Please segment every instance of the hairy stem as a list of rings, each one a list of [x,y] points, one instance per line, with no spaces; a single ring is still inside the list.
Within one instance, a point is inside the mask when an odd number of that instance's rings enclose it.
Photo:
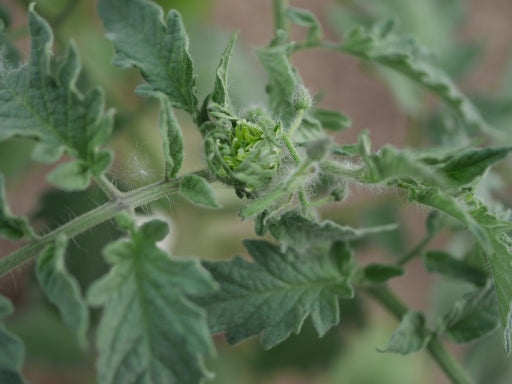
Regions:
[[[289,34],[289,24],[285,12],[288,7],[288,0],[273,0],[273,8],[274,30],[277,35],[277,31],[281,30],[285,32],[287,37]]]
[[[427,346],[427,350],[439,366],[454,384],[474,384],[474,382],[462,366],[445,347],[440,340],[438,336],[434,335]],[[409,309],[402,300],[401,300],[386,286],[380,285],[367,287],[365,290],[400,321]]]
[[[106,177],[103,174],[102,176],[95,178],[95,180],[97,184],[107,196],[110,200],[115,200],[122,196],[122,192]]]
[[[172,180],[161,182],[142,187],[126,193],[117,192],[115,199],[100,206],[76,218],[54,230],[28,243],[23,247],[4,258],[0,259],[0,277],[37,255],[44,247],[54,242],[59,235],[63,234],[68,238],[72,238],[112,218],[119,212],[126,210],[131,210],[137,207],[145,205],[157,200],[168,196],[179,188],[179,184],[183,176]],[[208,174],[207,170],[193,173],[203,176]]]

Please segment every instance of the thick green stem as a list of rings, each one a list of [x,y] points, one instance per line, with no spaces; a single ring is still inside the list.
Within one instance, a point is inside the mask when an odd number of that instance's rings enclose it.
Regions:
[[[436,335],[434,335],[427,346],[428,351],[435,361],[454,384],[475,384],[469,376],[465,369],[461,365],[444,346]],[[366,287],[366,292],[368,293],[381,304],[400,321],[409,309],[389,288],[383,285]]]
[[[277,31],[281,30],[285,32],[287,37],[289,34],[289,24],[285,12],[288,7],[288,0],[273,0],[273,8],[274,30],[277,35]]]
[[[68,238],[72,238],[83,232],[112,218],[119,212],[126,210],[131,210],[137,207],[145,205],[157,200],[165,197],[177,190],[182,177],[169,181],[161,182],[150,185],[125,193],[117,192],[116,198],[109,202],[76,218],[54,230],[28,243],[23,247],[0,260],[0,276],[2,276],[35,256],[46,246],[54,242],[59,235],[63,234]],[[205,175],[204,171],[194,173],[201,175]]]

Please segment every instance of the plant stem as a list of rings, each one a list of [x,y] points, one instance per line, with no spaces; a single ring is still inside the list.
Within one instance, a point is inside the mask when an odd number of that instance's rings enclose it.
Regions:
[[[122,192],[107,178],[103,175],[102,176],[95,178],[96,183],[109,198],[111,200],[115,200],[122,196]]]
[[[469,376],[465,369],[462,366],[444,346],[436,335],[434,335],[427,346],[427,350],[439,366],[454,384],[475,384]],[[386,285],[375,285],[364,288],[367,293],[368,293],[400,321],[409,309],[402,300],[400,300]]]
[[[415,257],[420,254],[427,245],[431,242],[434,237],[434,235],[433,234],[429,234],[423,239],[413,248],[399,259],[396,263],[396,265],[401,266],[403,266]]]
[[[273,11],[274,27],[274,31],[277,36],[277,31],[281,30],[285,32],[287,37],[289,34],[289,24],[286,16],[285,11],[288,7],[288,0],[273,0]]]
[[[145,186],[126,193],[117,192],[115,199],[100,206],[76,218],[54,230],[28,243],[23,247],[4,258],[0,259],[0,277],[37,255],[44,247],[54,242],[57,237],[63,234],[69,239],[74,237],[83,232],[112,218],[119,212],[126,210],[131,210],[137,207],[142,206],[169,195],[178,189],[182,176],[169,181],[161,182]],[[195,174],[204,176],[206,171],[193,172]]]

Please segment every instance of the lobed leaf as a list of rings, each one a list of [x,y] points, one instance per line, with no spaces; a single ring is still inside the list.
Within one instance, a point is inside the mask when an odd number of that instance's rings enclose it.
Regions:
[[[219,208],[220,206],[216,200],[215,195],[213,191],[210,186],[206,180],[194,174],[190,174],[183,177],[179,187],[181,195],[186,198],[194,204],[212,208]]]
[[[29,227],[28,220],[24,217],[19,217],[12,214],[7,203],[5,193],[4,179],[2,174],[0,174],[0,236],[7,239],[16,240],[20,239],[24,237],[29,238],[29,239],[35,237],[35,234],[30,226]]]
[[[210,329],[212,333],[225,331],[228,342],[233,344],[251,336],[260,334],[260,339],[266,350],[287,339],[292,332],[299,333],[306,317],[310,316],[316,329],[320,336],[324,335],[328,329],[339,322],[339,310],[338,297],[351,298],[354,294],[348,281],[352,270],[339,265],[351,262],[345,257],[338,258],[338,263],[333,263],[332,258],[325,254],[313,254],[303,257],[290,248],[284,253],[277,246],[264,241],[248,240],[243,242],[255,262],[248,262],[238,256],[229,262],[202,262],[221,287],[220,291],[198,297],[194,300],[207,310]]]
[[[139,86],[135,92],[143,96],[156,96],[160,93],[166,94],[174,107],[183,109],[193,115],[197,114],[196,78],[194,74],[193,65],[188,49],[189,41],[180,14],[174,10],[170,11],[164,21],[163,10],[154,3],[146,0],[100,0],[98,4],[98,11],[107,32],[107,37],[112,40],[117,54],[112,64],[124,68],[137,67],[147,84]]]
[[[160,132],[163,142],[163,152],[165,163],[165,179],[169,180],[175,177],[181,168],[183,163],[183,153],[184,149],[183,136],[181,130],[172,110],[172,106],[167,97],[163,95],[159,95],[161,107],[159,126]]]
[[[112,113],[104,114],[104,96],[98,88],[83,95],[75,88],[80,71],[80,61],[75,46],[71,44],[66,57],[60,61],[53,60],[51,50],[53,36],[50,27],[34,10],[34,3],[29,9],[29,26],[31,37],[31,51],[29,63],[17,69],[1,68],[0,73],[0,141],[15,137],[26,137],[40,142],[33,152],[33,157],[37,160],[48,163],[56,161],[64,152],[77,160],[70,165],[66,164],[61,165],[50,178],[51,182],[67,190],[78,190],[86,188],[92,176],[101,176],[111,164],[112,156],[110,151],[98,151],[110,134],[112,127]],[[57,66],[57,70],[53,71],[53,66]]]
[[[427,346],[432,336],[431,332],[426,328],[424,315],[422,313],[415,311],[408,311],[403,317],[399,326],[392,335],[387,347],[379,352],[390,352],[405,355],[421,350]]]
[[[96,342],[99,353],[97,367],[99,384],[165,383],[196,384],[208,375],[203,366],[203,355],[211,355],[215,350],[209,334],[204,311],[188,300],[186,296],[209,293],[217,285],[196,260],[180,260],[172,259],[154,244],[168,235],[168,227],[164,222],[153,220],[142,225],[139,230],[133,232],[130,240],[116,241],[105,248],[104,256],[112,266],[110,272],[92,285],[88,293],[88,301],[95,306],[103,306],[103,315],[99,325]]]
[[[65,253],[67,246],[67,239],[64,237],[59,237],[54,244],[47,246],[42,252],[37,260],[36,275],[40,285],[51,302],[56,305],[64,321],[75,333],[81,345],[85,347],[87,344],[87,332],[89,324],[89,311],[86,303],[82,296],[78,282],[73,275],[70,274],[65,265]]]
[[[290,211],[282,215],[279,219],[269,220],[268,227],[271,234],[281,243],[283,248],[290,246],[298,250],[305,250],[313,246],[338,241],[345,241],[357,239],[367,235],[389,231],[396,229],[396,225],[392,224],[367,228],[356,229],[348,226],[342,226],[329,220],[326,220],[320,223],[309,219],[301,215],[296,211]]]
[[[455,342],[462,343],[471,341],[481,337],[495,330],[499,325],[500,321],[495,290],[493,284],[488,284],[483,288],[469,293],[465,295],[453,305],[452,309],[444,316],[438,328]]]
[[[342,52],[348,53],[369,61],[383,65],[397,71],[430,90],[443,100],[467,125],[480,131],[486,131],[488,127],[479,112],[471,102],[458,88],[444,71],[431,63],[424,55],[425,48],[411,38],[398,35],[394,33],[395,24],[394,20],[386,20],[368,29],[357,27],[349,32],[340,48]]]
[[[21,368],[24,358],[24,347],[22,341],[16,336],[6,330],[2,322],[0,325],[0,382],[3,384],[27,384],[21,374]],[[9,300],[0,294],[0,322],[13,311],[12,306]]]

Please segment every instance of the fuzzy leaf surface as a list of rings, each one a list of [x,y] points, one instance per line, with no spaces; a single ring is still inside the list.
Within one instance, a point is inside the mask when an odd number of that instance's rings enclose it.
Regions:
[[[281,44],[277,45],[261,48],[256,51],[259,60],[267,73],[268,79],[267,91],[269,96],[269,106],[274,118],[282,119],[284,123],[285,128],[288,128],[295,118],[296,113],[291,106],[291,102],[293,98],[296,88],[303,83],[297,71],[290,63],[288,56],[294,44]]]
[[[341,268],[326,254],[311,254],[304,257],[290,248],[285,252],[280,251],[279,247],[264,241],[248,240],[243,242],[255,262],[249,262],[238,256],[228,262],[204,262],[203,264],[221,286],[220,291],[196,299],[198,303],[207,310],[210,329],[212,333],[225,331],[228,342],[233,344],[251,336],[258,335],[264,347],[268,349],[287,339],[292,332],[299,333],[306,317],[311,316],[314,325],[320,336],[339,321],[338,297],[349,298],[354,295],[348,280],[350,276],[347,272],[348,268]]]
[[[451,339],[455,342],[460,343],[468,342],[481,337],[495,330],[500,325],[500,320],[497,302],[496,293],[492,284],[488,284],[487,286],[479,290],[472,292],[465,295],[453,305],[452,310],[444,316],[440,325],[440,329]]]
[[[19,338],[6,330],[3,324],[3,319],[11,313],[13,309],[9,300],[0,294],[0,322],[0,382],[3,384],[27,384],[21,374],[21,370],[24,358],[24,348],[23,344]]]
[[[40,285],[51,302],[56,305],[66,325],[72,329],[83,346],[87,346],[87,340],[86,336],[89,324],[89,309],[81,293],[78,281],[70,274],[65,265],[65,253],[67,246],[67,242],[66,238],[58,238],[55,244],[50,245],[45,248],[37,260],[36,275]]]
[[[181,182],[179,187],[181,195],[187,199],[194,204],[212,208],[219,208],[220,206],[216,200],[214,192],[206,180],[196,175],[191,174],[185,176]]]
[[[154,244],[167,236],[168,228],[164,222],[153,220],[141,226],[138,231],[132,231],[132,239],[117,241],[107,246],[104,252],[105,257],[112,267],[109,273],[94,283],[88,293],[88,300],[93,306],[104,306],[96,341],[99,354],[97,366],[99,384],[121,383],[126,384],[142,383],[153,384],[167,383],[184,384],[197,384],[208,375],[203,366],[203,355],[211,355],[214,349],[209,333],[204,311],[187,299],[188,295],[205,294],[215,288],[216,284],[196,260],[174,260]]]
[[[319,222],[309,219],[301,215],[296,211],[290,211],[281,216],[279,219],[271,221],[268,225],[268,229],[273,236],[280,241],[283,247],[291,246],[298,250],[306,249],[312,246],[337,241],[347,241],[363,237],[367,235],[388,231],[396,229],[396,225],[393,224],[367,228],[356,229],[348,226],[342,226],[330,220]]]
[[[171,10],[165,19],[161,8],[152,2],[145,0],[100,0],[98,6],[99,14],[107,31],[107,37],[113,42],[117,54],[112,64],[124,68],[137,67],[147,84],[139,86],[136,91],[143,96],[155,96],[159,93],[163,93],[168,96],[174,107],[183,109],[194,115],[197,108],[196,83],[192,60],[188,51],[189,41],[180,15],[176,10]]]
[[[159,126],[160,132],[163,142],[163,152],[165,163],[165,178],[169,180],[175,177],[181,168],[183,163],[183,153],[184,149],[183,136],[177,120],[174,115],[171,104],[166,96],[160,95],[161,108]]]
[[[404,75],[425,87],[437,95],[469,126],[478,130],[486,130],[487,126],[479,112],[471,102],[458,88],[444,71],[430,62],[424,55],[425,48],[412,38],[398,35],[394,33],[394,20],[387,20],[367,29],[358,26],[348,33],[340,49],[342,51],[373,62],[386,66]]]
[[[432,336],[430,332],[426,329],[425,318],[420,312],[414,311],[408,311],[403,317],[399,326],[392,335],[387,347],[380,352],[390,352],[405,355],[418,351],[426,347]]]
[[[232,108],[231,103],[229,96],[228,89],[228,74],[231,58],[233,54],[233,50],[237,39],[238,33],[234,33],[229,41],[227,46],[222,56],[218,68],[217,66],[214,88],[212,95],[211,100],[220,106],[228,112],[232,112]]]
[[[24,217],[19,217],[12,214],[6,200],[4,181],[3,175],[0,173],[0,236],[7,239],[14,240],[20,239],[24,237],[31,238],[35,235],[28,223],[28,220]]]
[[[112,124],[112,113],[104,113],[104,97],[100,89],[94,89],[84,95],[75,87],[80,71],[80,61],[75,46],[71,44],[66,56],[60,62],[52,58],[51,48],[53,41],[53,35],[48,23],[35,13],[33,4],[29,12],[29,28],[31,36],[30,62],[17,70],[2,68],[0,72],[0,141],[15,137],[23,137],[33,139],[40,142],[33,152],[33,156],[36,160],[48,163],[58,160],[64,152],[76,159],[77,165],[66,175],[72,178],[52,177],[51,182],[67,190],[79,190],[88,187],[90,176],[99,176],[104,173],[110,164],[112,155],[109,151],[98,151],[100,147],[110,135]]]
[[[512,240],[505,232],[510,230],[510,223],[504,223],[493,215],[478,201],[474,197],[464,202],[443,192],[436,188],[424,188],[410,192],[410,198],[423,204],[436,208],[454,218],[466,226],[481,246],[485,254],[487,263],[491,271],[498,300],[498,305],[504,338],[504,350],[507,355],[512,354],[512,257],[511,248]]]

